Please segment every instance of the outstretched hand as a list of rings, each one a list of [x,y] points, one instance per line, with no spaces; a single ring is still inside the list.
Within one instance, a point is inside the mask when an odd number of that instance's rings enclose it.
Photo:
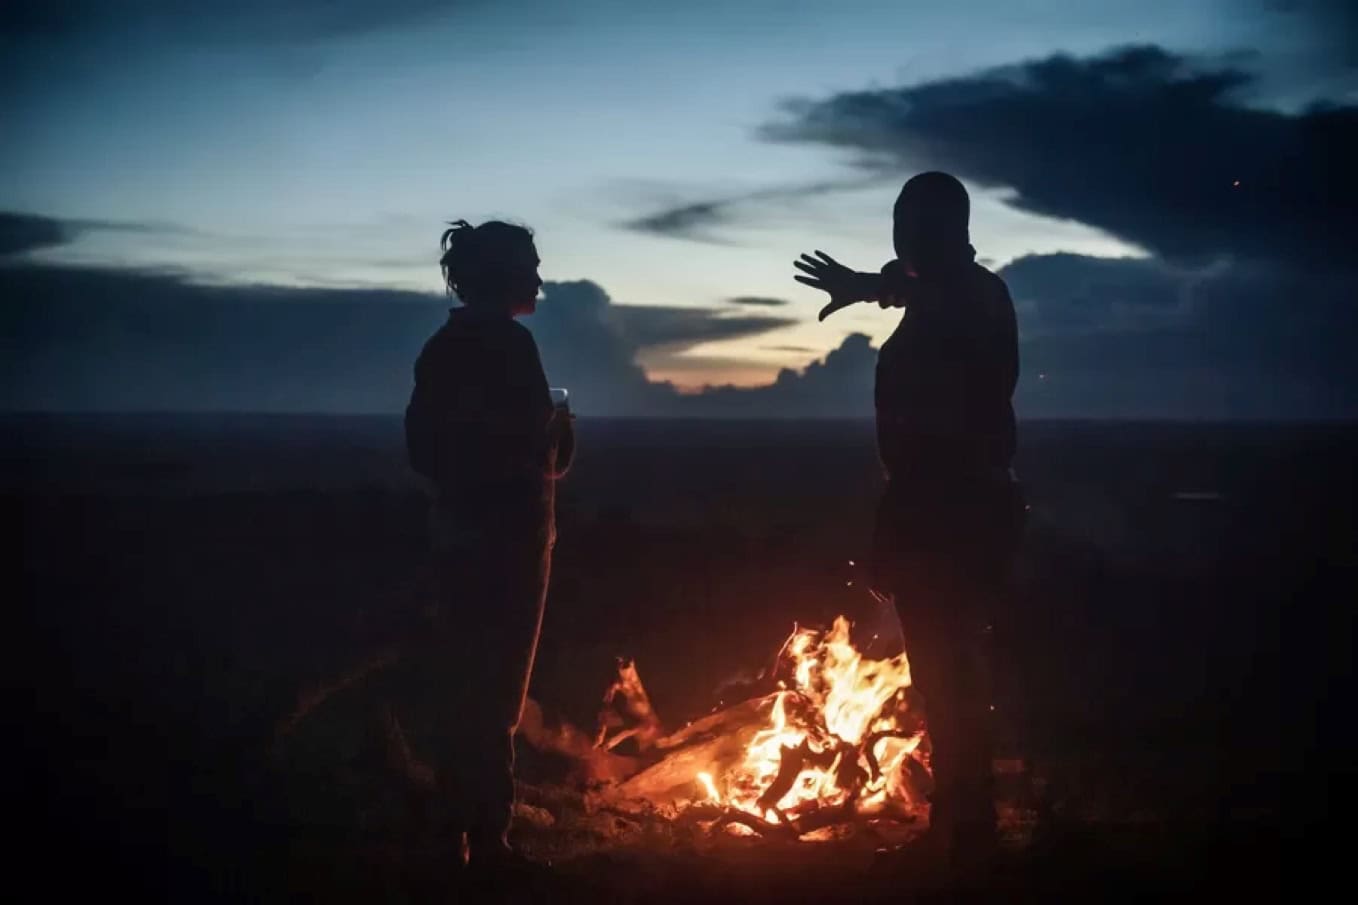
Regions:
[[[815,257],[804,253],[793,265],[804,273],[793,276],[797,281],[830,294],[830,301],[819,313],[818,320],[822,321],[831,314],[854,303],[874,298],[877,291],[877,275],[856,272],[836,261],[824,252],[816,250]]]

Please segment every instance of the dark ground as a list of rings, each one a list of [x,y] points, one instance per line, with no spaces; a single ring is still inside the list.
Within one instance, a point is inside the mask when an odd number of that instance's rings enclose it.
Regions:
[[[400,845],[400,825],[354,829],[382,783],[371,778],[362,692],[334,706],[322,731],[279,757],[272,735],[301,686],[339,673],[391,638],[421,596],[424,502],[404,470],[394,418],[5,418],[3,492],[6,519],[19,528],[17,681],[23,769],[10,774],[34,820],[19,850],[51,896],[93,884],[102,891],[216,892],[231,900],[397,901],[426,859]],[[1006,757],[1023,759],[1050,806],[1049,832],[1011,854],[991,888],[1014,893],[1233,891],[1272,898],[1301,855],[1325,848],[1325,818],[1349,813],[1353,798],[1351,716],[1358,428],[1040,422],[1022,427],[1019,464],[1034,509],[1015,602],[998,627],[1003,644],[997,705]],[[868,422],[702,423],[580,420],[581,459],[563,494],[556,568],[533,694],[550,711],[588,725],[616,653],[635,655],[661,716],[675,724],[713,705],[712,690],[735,671],[764,664],[794,623],[865,612],[861,575],[847,563],[863,553],[878,479]],[[857,847],[733,845],[706,852],[644,844],[565,850],[536,900],[883,899],[933,883],[919,865],[888,876]],[[525,755],[528,778],[552,779],[553,765]]]

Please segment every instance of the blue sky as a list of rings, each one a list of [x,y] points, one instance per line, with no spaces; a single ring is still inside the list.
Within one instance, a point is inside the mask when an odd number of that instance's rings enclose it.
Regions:
[[[819,295],[791,281],[795,254],[820,247],[855,266],[875,269],[890,256],[889,211],[898,185],[916,169],[947,164],[925,153],[897,152],[888,167],[861,167],[862,147],[823,141],[772,141],[762,129],[789,117],[784,102],[943,82],[1062,53],[1081,59],[1133,44],[1253,74],[1237,102],[1292,114],[1314,100],[1356,104],[1350,15],[1331,3],[1233,2],[744,3],[504,2],[299,3],[282,12],[255,0],[212,12],[166,0],[131,0],[126,4],[19,4],[5,15],[0,111],[9,138],[0,145],[0,209],[81,224],[64,242],[32,251],[29,261],[176,271],[196,282],[439,292],[436,239],[443,219],[508,217],[535,228],[547,280],[590,280],[620,305],[739,311],[725,300],[748,296],[780,299],[777,324],[762,332],[638,348],[647,375],[691,391],[705,384],[767,385],[782,368],[801,369],[860,332],[880,343],[897,318],[868,307],[816,324]],[[1144,244],[1098,220],[1021,209],[1010,184],[963,174],[974,194],[973,239],[982,258],[997,269],[1025,256],[1064,253],[1101,258],[1149,257]],[[711,201],[722,211],[697,231],[660,233],[634,228],[646,216]]]

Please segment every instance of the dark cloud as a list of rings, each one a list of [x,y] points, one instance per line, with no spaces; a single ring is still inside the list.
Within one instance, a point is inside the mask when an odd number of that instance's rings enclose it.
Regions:
[[[1197,280],[1190,271],[1174,269],[1155,259],[1113,259],[1062,253],[1020,257],[1002,269],[1024,331],[1029,336],[1071,332],[1137,330],[1176,324],[1189,316],[1190,294]]]
[[[616,306],[604,290],[592,281],[548,283],[536,314],[525,320],[537,339],[545,367],[552,384],[569,388],[575,410],[585,413],[612,414],[635,414],[662,410],[675,392],[669,385],[650,382],[636,359],[638,344],[623,333],[613,315]]]
[[[1019,307],[1023,374],[1017,396],[1020,414],[1027,417],[1123,417],[1253,419],[1322,419],[1358,417],[1358,358],[1351,347],[1358,330],[1352,280],[1337,272],[1310,273],[1266,263],[1236,264],[1197,270],[1169,270],[1152,261],[1085,258],[1073,254],[1022,258],[1001,271]]]
[[[202,235],[198,231],[173,224],[157,222],[120,221],[97,219],[61,219],[32,214],[0,211],[0,257],[19,255],[28,252],[68,244],[83,233],[96,231],[134,233],[152,235]]]
[[[124,270],[38,266],[0,267],[0,319],[10,354],[5,355],[3,408],[29,410],[228,410],[286,412],[399,412],[407,399],[415,355],[447,315],[445,298],[383,289],[305,289],[264,286],[204,286],[167,275]],[[553,383],[570,387],[583,413],[624,414],[660,410],[675,391],[666,385],[650,383],[635,361],[636,348],[609,319],[610,300],[596,284],[582,282],[547,285],[540,312],[529,320]]]
[[[700,395],[687,397],[694,414],[722,417],[867,417],[873,413],[873,386],[877,354],[866,334],[851,334],[822,360],[813,362],[803,370],[783,369],[771,386],[757,388],[709,387]]]
[[[1320,104],[1296,115],[1248,105],[1252,74],[1236,66],[1199,63],[1151,46],[1120,49],[1090,58],[1056,56],[958,78],[904,87],[841,93],[822,100],[789,102],[786,120],[766,127],[763,134],[775,140],[816,143],[857,150],[869,168],[946,169],[974,182],[1013,188],[1016,207],[1097,226],[1169,259],[1195,260],[1223,255],[1296,261],[1329,261],[1350,256],[1349,242],[1358,220],[1358,107]]]
[[[785,345],[768,345],[760,347],[764,350],[769,351],[774,351],[811,354],[821,350],[810,347],[797,345]]]
[[[0,257],[21,254],[43,248],[61,245],[71,240],[71,230],[62,221],[36,215],[0,212]]]
[[[623,228],[637,232],[654,234],[670,238],[679,238],[695,241],[722,244],[727,243],[711,233],[712,227],[727,222],[730,210],[739,200],[711,200],[677,206],[624,222]]]
[[[617,327],[619,338],[625,342],[631,355],[651,373],[673,376],[683,372],[706,371],[749,371],[751,361],[690,354],[691,348],[704,343],[758,335],[797,323],[793,318],[764,315],[733,316],[718,309],[657,306],[613,305],[609,312],[611,323]],[[690,395],[666,401],[665,411],[669,413],[697,413],[701,401]]]
[[[209,42],[302,40],[340,36],[419,20],[467,3],[450,3],[445,0],[386,0],[380,3],[369,0],[236,0],[230,3],[206,3],[185,0],[8,0],[0,11],[0,34],[18,37],[74,37],[150,31],[169,37]]]
[[[353,412],[398,412],[405,406],[414,356],[446,316],[447,301],[441,297],[383,289],[205,286],[171,275],[128,270],[19,264],[0,267],[0,322],[7,352],[0,363],[0,410]],[[588,414],[699,414],[701,407],[668,384],[651,382],[636,358],[643,347],[658,346],[678,352],[700,341],[757,333],[787,322],[777,317],[726,317],[706,309],[650,309],[616,305],[596,283],[547,283],[538,313],[525,320],[536,336],[551,382],[570,388],[579,411]],[[48,226],[20,234],[30,249],[59,222],[38,220]]]
[[[727,303],[741,306],[764,307],[781,307],[789,304],[787,299],[759,296],[740,296],[727,299]]]
[[[199,229],[165,221],[126,221],[91,218],[74,218],[61,221],[73,234],[97,231],[131,233],[145,235],[179,235],[208,236],[212,234]]]
[[[671,238],[718,244],[730,244],[714,230],[750,216],[752,210],[761,205],[792,205],[811,197],[856,189],[880,180],[875,175],[867,179],[837,180],[775,187],[734,194],[676,205],[621,223],[622,228]]]
[[[423,340],[443,320],[443,304],[430,297],[404,292],[202,286],[168,275],[122,270],[32,266],[0,267],[0,318],[9,347],[3,361],[3,407],[10,410],[177,411],[395,412],[408,388],[411,363]]]
[[[642,306],[614,305],[610,315],[622,335],[639,349],[659,347],[693,346],[698,343],[751,336],[797,323],[797,319],[764,315],[729,316],[716,309],[661,306]]]

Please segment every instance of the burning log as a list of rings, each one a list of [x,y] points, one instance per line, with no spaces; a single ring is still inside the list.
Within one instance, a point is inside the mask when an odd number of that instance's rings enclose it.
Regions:
[[[709,715],[670,735],[655,737],[643,755],[658,758],[627,779],[594,793],[595,807],[635,813],[658,807],[671,809],[685,821],[696,821],[714,830],[735,824],[762,835],[798,837],[841,824],[871,819],[910,821],[930,782],[927,763],[916,753],[925,740],[924,724],[909,695],[909,668],[904,653],[882,660],[867,659],[850,643],[848,622],[840,618],[829,632],[795,629],[768,673],[780,689]],[[643,720],[654,716],[633,662],[622,661],[619,678],[604,699],[607,707],[621,696]],[[603,716],[598,742],[607,749],[626,733],[607,736],[609,716]],[[647,735],[657,732],[659,721],[655,718]]]
[[[627,739],[634,739],[638,749],[643,752],[651,748],[664,733],[663,726],[651,703],[639,676],[634,662],[629,659],[617,658],[617,677],[605,693],[599,716],[595,747],[611,750]],[[609,736],[610,731],[621,727],[621,731]]]
[[[717,738],[735,731],[743,731],[752,721],[765,719],[777,695],[766,695],[743,702],[709,714],[689,723],[684,727],[657,740],[656,749],[662,751],[674,749]]]
[[[600,798],[626,808],[634,808],[646,804],[691,803],[696,796],[699,773],[734,768],[741,761],[750,742],[766,723],[773,700],[771,696],[742,703],[699,720],[671,735],[657,740],[654,750],[665,753],[662,758],[614,787],[604,790]]]
[[[791,789],[805,766],[810,751],[805,739],[800,746],[795,747],[784,747],[780,755],[778,770],[773,780],[755,802],[759,813],[765,813],[776,806]]]
[[[803,770],[809,766],[824,767],[833,765],[837,751],[831,750],[816,751],[811,749],[809,741],[804,739],[798,747],[783,747],[779,760],[778,771],[773,780],[756,801],[758,812],[763,813],[775,808],[785,795],[790,791]]]
[[[798,838],[825,828],[853,822],[857,820],[859,815],[855,800],[851,798],[843,804],[837,806],[819,807],[801,816],[791,823],[790,829]]]
[[[622,756],[596,746],[593,739],[565,720],[550,725],[544,717],[541,706],[533,698],[527,698],[517,730],[521,738],[538,750],[561,755],[576,765],[577,777],[587,784],[619,782],[637,771],[640,761],[636,758]]]
[[[778,837],[790,840],[796,838],[796,833],[791,824],[781,821],[770,823],[757,815],[737,809],[709,803],[697,803],[683,810],[680,815],[681,822],[703,825],[710,832],[719,831],[730,825],[740,825],[758,835]]]
[[[860,747],[862,757],[867,762],[869,780],[876,781],[882,777],[882,770],[875,753],[876,743],[885,738],[912,739],[919,735],[919,730],[886,730],[873,733],[866,738]]]
[[[848,801],[852,802],[868,778],[868,773],[861,764],[865,758],[866,742],[857,746],[842,746],[835,762],[835,783],[838,788],[845,790]]]

